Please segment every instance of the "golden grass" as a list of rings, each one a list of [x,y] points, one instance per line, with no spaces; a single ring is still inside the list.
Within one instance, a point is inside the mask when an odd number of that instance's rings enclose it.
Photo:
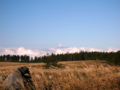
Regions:
[[[65,66],[66,67],[57,69],[58,68],[44,69],[42,66],[45,64],[43,63],[16,63],[4,62],[0,62],[0,76],[4,75],[8,75],[12,72],[19,67],[23,66],[27,66],[30,70],[30,74],[31,72],[33,82],[36,88],[36,90],[119,90],[120,88],[120,67],[114,66],[110,66],[105,63],[105,61],[94,61],[89,60],[85,61],[77,61],[61,62],[59,62]],[[3,84],[3,80],[0,79],[0,89],[4,88],[3,87],[2,82]]]

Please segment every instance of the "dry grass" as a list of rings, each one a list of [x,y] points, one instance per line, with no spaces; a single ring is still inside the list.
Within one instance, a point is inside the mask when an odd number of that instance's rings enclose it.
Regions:
[[[0,62],[0,76],[4,75],[8,75],[12,72],[19,67],[24,66],[25,66],[29,67],[33,82],[36,88],[36,90],[120,90],[120,67],[114,66],[110,66],[105,63],[105,61],[92,61],[86,60],[88,61],[79,61],[63,62],[59,62],[62,63],[65,67],[66,68],[62,68],[56,69],[58,68],[45,69],[42,67],[43,63],[16,63],[4,62]],[[1,79],[0,79],[0,89],[4,88],[3,87],[2,82],[3,84],[3,80]]]

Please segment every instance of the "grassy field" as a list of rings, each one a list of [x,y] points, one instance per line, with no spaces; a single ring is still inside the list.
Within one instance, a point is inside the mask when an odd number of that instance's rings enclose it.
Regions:
[[[27,66],[30,70],[30,71],[32,78],[34,84],[36,88],[36,90],[120,90],[120,67],[116,66],[110,66],[104,61],[95,60],[97,61],[86,60],[88,61],[77,61],[61,62],[59,63],[63,64],[63,68],[59,68],[51,67],[50,69],[46,69],[43,67],[44,63],[18,63],[4,62],[0,62],[0,77],[2,76],[3,75],[8,75],[13,72],[13,71],[19,67],[23,66]],[[3,84],[2,86],[3,80],[0,78],[0,90],[4,89],[3,88]]]

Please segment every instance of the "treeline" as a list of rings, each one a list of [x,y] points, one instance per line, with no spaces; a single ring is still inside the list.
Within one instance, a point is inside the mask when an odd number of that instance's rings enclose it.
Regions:
[[[47,54],[43,56],[39,57],[31,58],[29,56],[25,55],[20,55],[22,56],[16,55],[4,55],[0,56],[0,61],[4,61],[15,62],[33,62],[31,63],[36,62],[46,62],[44,63],[48,62],[52,62],[57,61],[57,62],[62,61],[71,61],[86,60],[105,60],[109,62],[110,63],[112,63],[116,65],[120,65],[120,51],[114,52],[86,52],[82,51],[78,53],[77,52],[75,53],[57,54],[57,55],[52,53],[51,55]]]

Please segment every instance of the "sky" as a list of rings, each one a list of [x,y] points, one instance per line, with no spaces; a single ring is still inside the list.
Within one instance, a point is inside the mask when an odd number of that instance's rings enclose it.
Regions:
[[[7,54],[17,54],[21,55],[25,54],[33,56],[41,56],[46,54],[47,53],[63,53],[70,52],[72,53],[82,51],[80,50],[87,51],[108,51],[106,52],[120,50],[120,0],[0,0],[0,55]]]

